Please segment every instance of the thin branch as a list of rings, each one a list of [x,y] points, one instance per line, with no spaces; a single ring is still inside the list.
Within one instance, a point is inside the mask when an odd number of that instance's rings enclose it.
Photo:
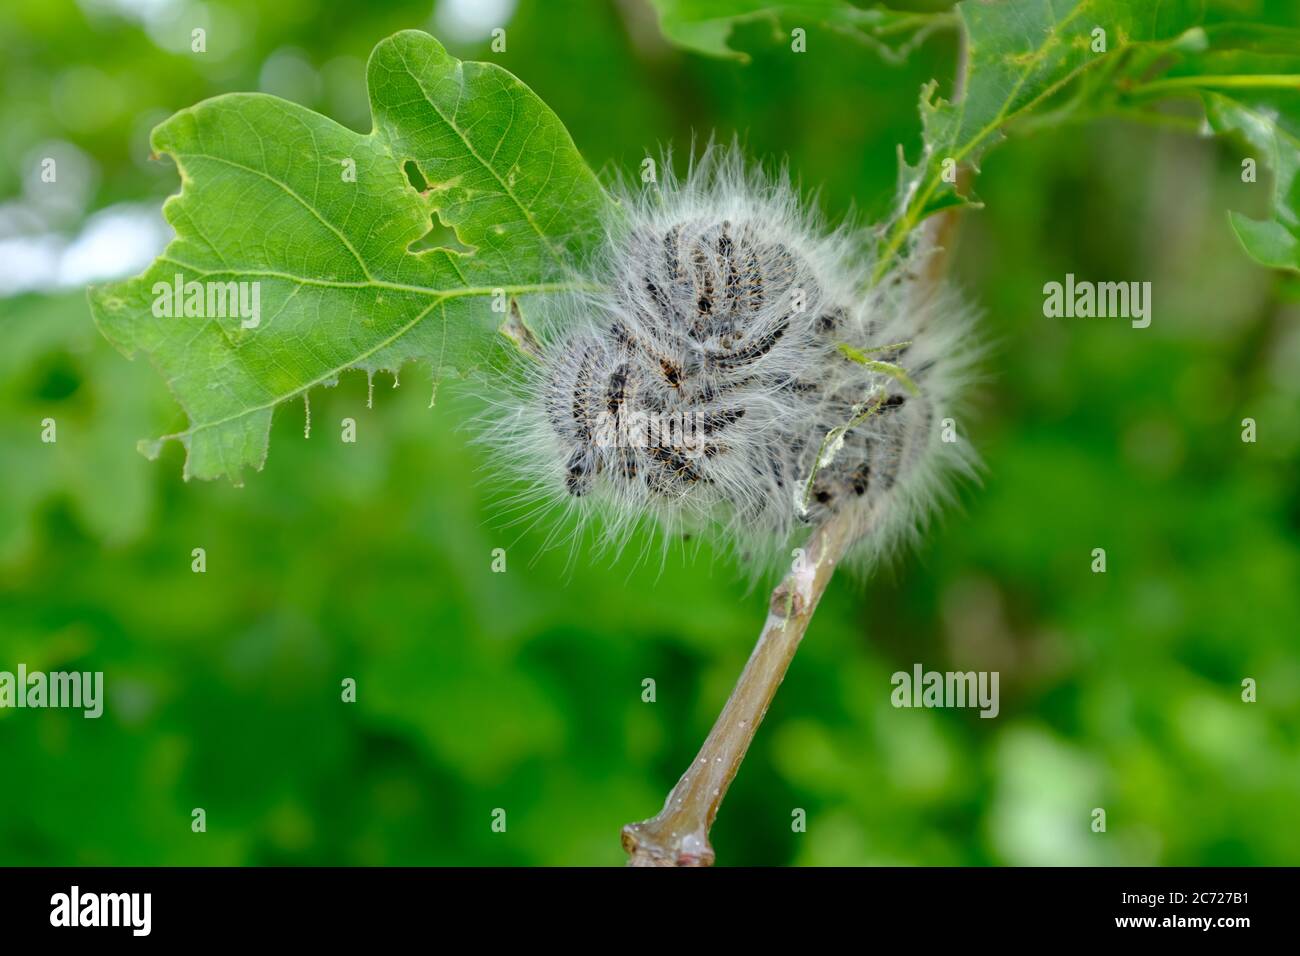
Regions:
[[[736,685],[698,755],[670,793],[660,813],[651,819],[626,825],[621,834],[632,866],[709,866],[715,861],[708,835],[720,805],[787,670],[835,568],[854,539],[849,521],[833,520],[814,530],[800,559],[772,594],[768,617],[754,649]]]

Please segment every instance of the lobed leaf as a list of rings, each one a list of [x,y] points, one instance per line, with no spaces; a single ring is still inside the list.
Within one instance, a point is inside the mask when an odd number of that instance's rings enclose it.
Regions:
[[[517,78],[495,65],[459,61],[427,34],[406,30],[379,43],[367,64],[373,130],[364,136],[298,105],[259,93],[220,96],[181,111],[153,130],[153,148],[175,159],[183,187],[163,208],[177,236],[142,276],[90,290],[91,309],[102,333],[129,357],[144,353],[164,377],[189,419],[188,428],[172,436],[187,447],[186,477],[213,478],[263,466],[274,408],[349,369],[396,369],[412,359],[462,369],[481,362],[503,319],[504,300],[544,296],[572,286],[570,266],[587,254],[601,233],[606,197],[558,118]],[[179,282],[238,283],[256,283],[259,322],[230,307],[212,317],[157,314],[156,303]],[[441,220],[470,251],[417,247]],[[159,442],[141,443],[146,454],[156,454]]]

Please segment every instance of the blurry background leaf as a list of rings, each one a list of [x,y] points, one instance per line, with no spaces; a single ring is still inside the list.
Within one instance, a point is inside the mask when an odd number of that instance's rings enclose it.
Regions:
[[[787,30],[818,25],[839,31],[869,45],[891,61],[903,56],[935,28],[955,24],[949,13],[895,10],[878,4],[863,8],[845,0],[786,0],[782,2],[767,0],[652,0],[658,12],[660,26],[666,38],[686,49],[703,54],[748,62],[749,55],[732,47],[730,42],[734,28],[739,24],[760,22],[769,24],[775,31],[775,39],[789,40]]]
[[[124,454],[134,443],[140,424],[159,403],[161,387],[127,367],[86,322],[84,296],[75,293],[51,298],[27,297],[0,301],[0,331],[7,345],[0,352],[0,456],[5,461],[4,494],[0,496],[0,555],[15,557],[31,545],[32,521],[41,506],[57,500],[69,503],[90,532],[114,547],[131,540],[143,530],[150,517],[153,495],[147,463],[136,454]],[[44,421],[52,420],[52,442],[41,441]]]

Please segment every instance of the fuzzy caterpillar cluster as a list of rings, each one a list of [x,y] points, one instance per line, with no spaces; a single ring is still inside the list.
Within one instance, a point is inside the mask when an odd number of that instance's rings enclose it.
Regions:
[[[939,421],[952,413],[970,362],[969,319],[953,294],[924,289],[904,265],[868,292],[868,263],[860,256],[861,237],[825,229],[802,205],[788,182],[748,171],[735,151],[709,154],[686,177],[625,197],[592,278],[601,291],[572,299],[544,326],[540,360],[493,437],[535,480],[538,493],[583,515],[601,511],[611,540],[624,539],[628,528],[649,517],[670,531],[719,528],[751,552],[785,542],[801,527],[837,516],[854,522],[866,533],[860,552],[878,554],[925,517],[946,473],[970,466],[962,446],[941,441]]]

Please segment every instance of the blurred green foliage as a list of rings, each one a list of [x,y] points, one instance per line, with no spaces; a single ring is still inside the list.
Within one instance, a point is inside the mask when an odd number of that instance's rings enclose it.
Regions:
[[[278,412],[267,467],[243,486],[181,482],[181,448],[147,463],[133,441],[175,429],[182,418],[151,369],[124,361],[97,334],[75,288],[0,301],[0,668],[104,670],[109,705],[100,721],[67,711],[0,710],[0,864],[618,864],[620,824],[652,814],[703,738],[757,636],[766,600],[726,556],[695,545],[637,564],[542,548],[550,529],[505,528],[502,480],[471,441],[476,398],[446,382],[431,409],[427,369],[377,381],[373,409],[361,373],[313,396],[310,440],[295,405]],[[835,581],[723,808],[713,835],[721,864],[1293,864],[1300,860],[1300,480],[1300,296],[1293,281],[1252,264],[1232,239],[1225,209],[1263,215],[1267,196],[1239,178],[1242,143],[1111,122],[1013,138],[988,160],[956,253],[956,276],[985,311],[990,353],[977,416],[962,428],[986,460],[985,476],[919,549],[873,581]],[[809,28],[808,53],[794,57],[766,23],[740,24],[731,40],[752,62],[713,61],[669,48],[640,0],[524,0],[509,19],[507,52],[454,36],[429,2],[167,4],[145,25],[125,0],[15,0],[0,26],[1,191],[9,236],[44,143],[71,143],[85,157],[82,202],[41,212],[49,232],[71,237],[94,211],[128,200],[157,204],[178,186],[172,165],[147,161],[148,127],[207,95],[263,88],[365,129],[364,58],[378,39],[405,26],[432,29],[458,57],[494,59],[528,83],[558,114],[593,167],[632,172],[648,149],[738,132],[756,157],[786,158],[830,214],[882,212],[897,176],[895,144],[918,148],[917,90],[930,77],[951,81],[954,38],[939,32],[897,67],[846,35]],[[932,670],[999,669],[1002,714],[892,709],[889,674],[919,661]],[[1152,281],[1155,321],[1139,332],[1122,320],[1044,319],[1041,286],[1070,272],[1084,279]],[[1298,25],[1293,3],[1223,0],[1212,17]],[[189,29],[207,23],[209,54],[188,53]],[[342,417],[358,420],[357,444],[337,441]],[[39,441],[43,418],[58,420],[58,443]],[[339,701],[343,678],[358,680],[357,703]],[[791,810],[808,810],[808,832],[791,833]],[[1093,807],[1107,809],[1107,833],[1090,832]],[[192,808],[207,810],[207,833],[190,832]],[[508,572],[491,573],[495,547],[508,548]],[[1244,677],[1258,681],[1258,703],[1240,701]],[[1107,549],[1107,573],[1089,571],[1095,547]],[[641,702],[642,678],[657,680],[657,703]],[[1258,422],[1258,442],[1240,441],[1244,417]],[[207,550],[206,574],[189,569],[194,547]],[[508,810],[507,833],[490,830],[495,807]]]

